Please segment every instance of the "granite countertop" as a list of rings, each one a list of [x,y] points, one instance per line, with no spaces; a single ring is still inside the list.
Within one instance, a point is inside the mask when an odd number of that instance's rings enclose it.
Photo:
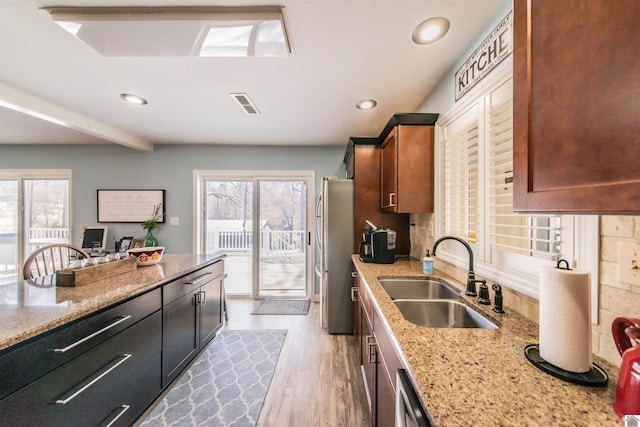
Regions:
[[[538,342],[539,325],[508,309],[505,315],[493,314],[491,307],[476,304],[475,299],[464,296],[465,285],[437,271],[433,275],[444,279],[461,290],[464,298],[500,326],[498,330],[482,329],[443,329],[422,327],[406,321],[378,281],[380,277],[425,277],[420,260],[401,259],[392,264],[364,264],[354,254],[353,262],[359,274],[370,288],[377,306],[383,315],[388,330],[394,335],[417,393],[434,426],[476,425],[481,426],[617,426],[621,425],[611,406],[614,399],[619,369],[598,358],[593,360],[608,373],[609,379],[608,387],[587,387],[566,382],[543,372],[530,363],[524,355],[524,346]]]
[[[0,351],[11,346],[129,298],[146,292],[183,275],[199,267],[203,267],[221,259],[226,255],[220,254],[194,255],[178,255],[166,254],[160,263],[152,266],[139,267],[133,271],[77,287],[55,287],[55,276],[47,276],[36,280],[37,285],[29,281],[0,285]]]

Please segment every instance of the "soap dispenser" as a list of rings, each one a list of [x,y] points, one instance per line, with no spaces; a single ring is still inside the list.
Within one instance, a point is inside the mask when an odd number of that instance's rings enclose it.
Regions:
[[[427,250],[426,253],[425,258],[424,256],[422,260],[423,268],[423,273],[428,274],[433,274],[434,269],[433,264],[433,259],[431,258],[429,250]]]

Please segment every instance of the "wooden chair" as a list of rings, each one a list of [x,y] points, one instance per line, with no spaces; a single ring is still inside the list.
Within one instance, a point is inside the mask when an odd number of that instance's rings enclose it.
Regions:
[[[57,271],[68,267],[70,261],[89,258],[89,255],[80,248],[73,245],[60,243],[45,246],[33,252],[26,261],[23,268],[23,274],[24,280],[31,279],[55,273]]]

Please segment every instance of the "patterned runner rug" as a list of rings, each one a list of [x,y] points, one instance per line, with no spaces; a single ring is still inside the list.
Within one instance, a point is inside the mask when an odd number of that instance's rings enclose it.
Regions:
[[[284,299],[280,300],[274,299],[266,299],[261,301],[254,311],[250,314],[255,315],[304,315],[308,314],[310,301],[309,299],[303,299],[299,300],[293,299]]]
[[[143,422],[140,426],[183,426],[250,427],[255,426],[273,375],[286,334],[287,330],[222,330],[214,339]]]

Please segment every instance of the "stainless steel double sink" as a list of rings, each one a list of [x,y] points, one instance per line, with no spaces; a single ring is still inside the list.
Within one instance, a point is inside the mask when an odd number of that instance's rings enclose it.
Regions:
[[[405,318],[416,325],[435,328],[470,328],[497,329],[498,326],[468,305],[460,301],[460,292],[446,282],[433,278],[378,278],[381,284]]]

